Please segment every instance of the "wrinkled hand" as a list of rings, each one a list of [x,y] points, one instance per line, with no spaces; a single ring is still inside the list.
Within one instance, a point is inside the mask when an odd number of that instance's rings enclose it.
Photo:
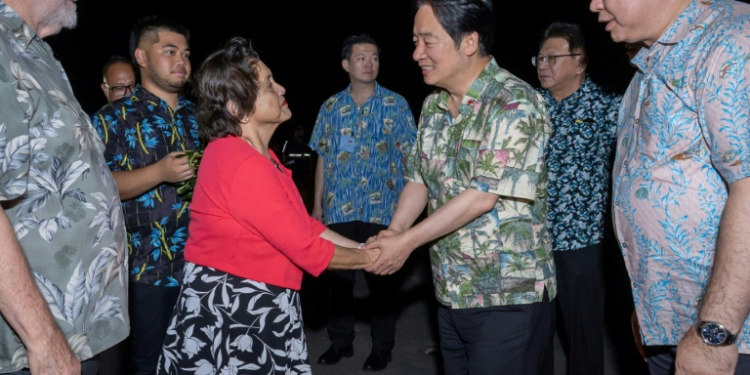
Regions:
[[[371,266],[378,258],[381,253],[381,249],[379,248],[367,248],[369,249],[365,249],[361,250],[364,251],[368,259],[368,263],[367,267]]]
[[[64,336],[59,331],[54,333],[52,338],[48,339],[39,350],[33,350],[29,349],[27,353],[30,373],[36,375],[81,375],[81,367],[80,363],[71,350]]]
[[[733,375],[738,361],[738,349],[737,345],[731,345],[719,347],[712,347],[704,343],[697,333],[694,329],[690,329],[678,344],[676,358],[676,370],[675,375]]]
[[[640,327],[636,311],[634,310],[631,316],[631,327],[637,351],[642,357],[646,362],[647,358],[647,354],[645,348],[643,344],[642,339],[640,332]]]
[[[163,180],[170,183],[182,182],[194,177],[194,172],[184,152],[174,151],[167,155],[158,162],[162,170]]]
[[[365,268],[366,271],[379,275],[390,275],[400,270],[411,253],[414,249],[408,244],[403,235],[389,236],[382,236],[378,235],[378,240],[370,241],[366,244],[365,249],[380,248],[381,252],[375,263],[370,266]]]
[[[316,220],[322,223],[323,219],[322,220],[322,215],[323,209],[322,211],[322,206],[318,205],[314,205],[313,210],[312,208],[311,216]]]

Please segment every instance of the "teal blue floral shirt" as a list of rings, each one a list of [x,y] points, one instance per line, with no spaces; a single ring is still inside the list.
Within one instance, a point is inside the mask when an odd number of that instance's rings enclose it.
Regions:
[[[59,328],[66,337],[73,352],[80,361],[87,360],[126,338],[129,334],[127,261],[125,227],[117,187],[102,155],[104,147],[75,96],[63,68],[55,58],[52,49],[7,5],[0,0],[0,203],[15,232],[37,286]],[[0,317],[0,373],[14,372],[28,366],[27,350],[5,320]],[[1,282],[12,285],[15,281],[4,277]]]
[[[388,225],[394,212],[401,191],[405,183],[403,175],[403,165],[416,136],[414,118],[406,100],[400,95],[377,84],[373,95],[359,108],[349,94],[349,87],[326,100],[320,109],[309,145],[324,161],[323,223],[330,224],[357,221]]]
[[[642,49],[632,61],[639,69],[625,94],[619,117],[616,158],[613,173],[614,223],[632,283],[633,295],[644,345],[677,345],[680,339],[694,324],[712,269],[720,223],[728,195],[728,185],[750,176],[750,42],[750,5],[733,1],[692,1],[652,47]],[[750,354],[750,326],[746,321],[738,341],[740,353]]]
[[[420,117],[417,141],[409,156],[406,176],[410,181],[425,184],[428,192],[428,215],[434,212],[468,188],[499,195],[495,207],[458,230],[443,237],[430,248],[431,263],[438,302],[456,308],[469,308],[524,304],[543,301],[545,287],[551,300],[556,294],[555,269],[551,254],[551,243],[546,223],[547,207],[547,170],[544,160],[544,151],[551,131],[549,119],[542,97],[531,86],[499,67],[493,58],[472,84],[459,107],[459,115],[453,119],[448,107],[449,93],[440,89],[425,99]]]

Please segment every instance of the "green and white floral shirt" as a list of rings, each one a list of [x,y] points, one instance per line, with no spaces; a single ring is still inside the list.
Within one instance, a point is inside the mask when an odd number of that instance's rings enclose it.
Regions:
[[[0,0],[0,202],[15,231],[30,266],[34,279],[58,324],[79,360],[86,360],[125,339],[129,333],[127,302],[127,255],[125,251],[125,228],[117,187],[102,155],[103,146],[91,124],[89,117],[81,108],[75,97],[62,67],[54,57],[51,48],[8,6]],[[28,366],[25,348],[4,319],[0,319],[0,373],[14,372]]]
[[[543,99],[532,87],[499,67],[493,58],[473,83],[461,103],[458,116],[453,119],[448,107],[449,94],[441,89],[425,98],[421,112],[417,142],[409,157],[406,176],[410,181],[425,184],[428,192],[428,215],[432,213],[468,188],[499,195],[494,208],[456,231],[442,238],[431,247],[430,254],[437,300],[456,309],[523,304],[542,301],[545,286],[551,300],[556,294],[555,270],[551,254],[551,242],[546,225],[547,205],[546,201],[547,171],[544,161],[544,150],[552,130]]]

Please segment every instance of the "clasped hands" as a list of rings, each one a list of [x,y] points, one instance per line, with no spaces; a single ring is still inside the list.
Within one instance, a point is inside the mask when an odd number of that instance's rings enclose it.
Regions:
[[[391,229],[379,231],[378,235],[370,237],[367,241],[363,249],[366,251],[377,251],[379,248],[379,254],[370,265],[364,268],[365,271],[380,275],[390,275],[401,269],[413,249],[408,243],[403,234]]]

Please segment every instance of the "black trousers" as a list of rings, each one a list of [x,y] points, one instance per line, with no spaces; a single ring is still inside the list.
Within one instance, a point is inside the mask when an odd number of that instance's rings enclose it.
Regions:
[[[180,287],[167,287],[135,282],[131,282],[129,290],[131,332],[130,339],[131,369],[133,374],[140,375],[155,374],[158,360],[172,313],[180,293]]]
[[[567,375],[604,375],[604,367],[603,351],[604,341],[604,292],[605,288],[604,265],[602,259],[603,247],[600,243],[585,248],[568,251],[553,251],[556,270],[558,291],[557,300],[557,306],[562,322],[563,331],[561,335],[568,360]]]
[[[438,309],[438,328],[445,375],[553,375],[553,340],[554,336],[553,315],[554,309],[545,289],[543,301],[531,304],[462,309],[455,309],[441,305]]]
[[[649,373],[652,375],[671,375],[675,373],[676,346],[647,346],[646,349]],[[750,374],[750,355],[740,354],[734,374],[737,375],[745,375]]]
[[[395,344],[395,335],[397,306],[395,302],[399,288],[398,281],[393,275],[385,276],[379,276],[367,272],[350,270],[334,271],[328,270],[322,275],[326,284],[330,291],[331,300],[327,322],[327,331],[333,345],[338,348],[352,345],[354,338],[355,308],[353,294],[356,272],[363,272],[370,291],[372,308],[368,310],[370,316],[372,347],[372,352],[385,353],[390,353]],[[371,236],[376,235],[387,227],[382,225],[357,221],[327,225],[329,229],[355,241],[364,242]]]

